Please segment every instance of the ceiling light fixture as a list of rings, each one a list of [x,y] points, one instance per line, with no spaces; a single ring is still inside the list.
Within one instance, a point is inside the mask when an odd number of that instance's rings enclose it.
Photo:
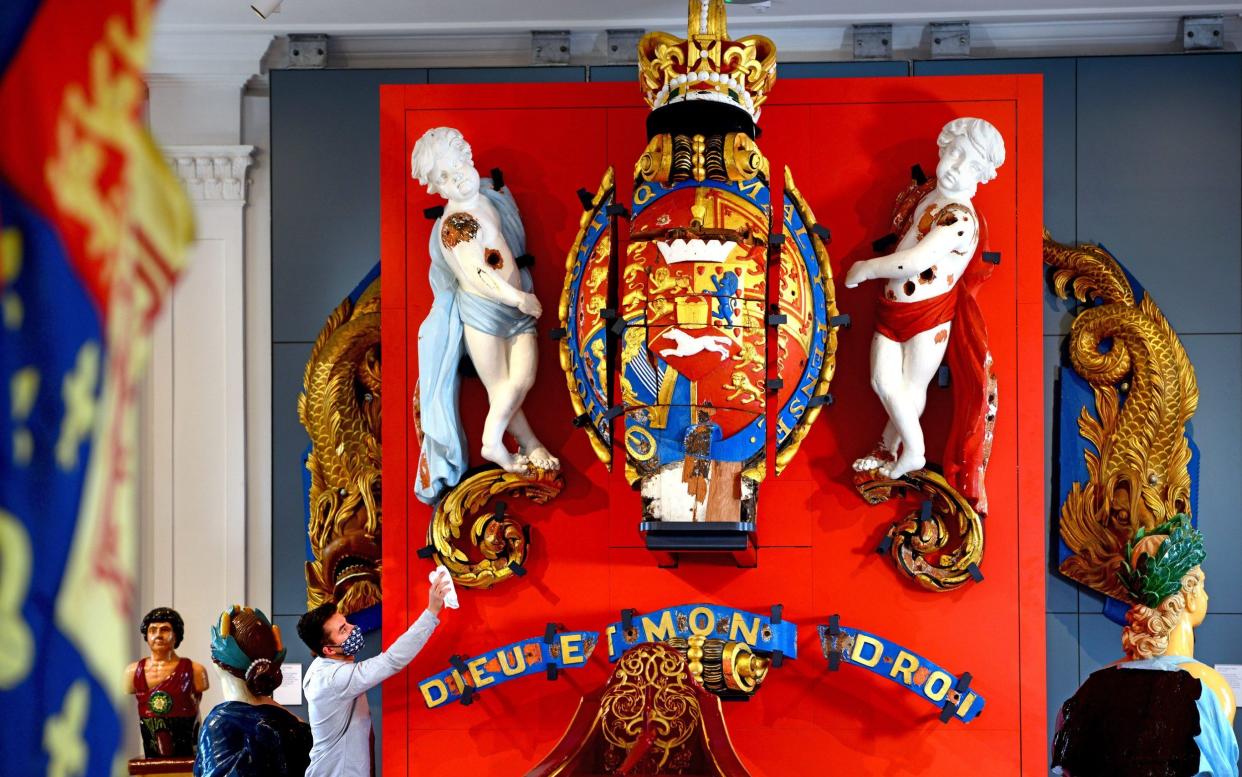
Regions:
[[[256,0],[250,7],[259,17],[266,20],[272,15],[279,12],[283,0]]]

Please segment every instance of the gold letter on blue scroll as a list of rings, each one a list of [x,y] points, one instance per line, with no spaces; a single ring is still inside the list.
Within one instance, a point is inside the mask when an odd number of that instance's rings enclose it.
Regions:
[[[952,716],[968,724],[984,707],[985,699],[969,687],[969,676],[956,677],[924,658],[885,639],[860,630],[841,626],[832,635],[830,626],[820,625],[819,632],[823,651],[826,658],[835,652],[841,661],[859,666],[901,685],[944,710],[952,710]],[[950,716],[946,711],[941,720],[947,722]]]
[[[645,642],[662,642],[674,637],[687,638],[694,635],[745,643],[759,653],[779,652],[786,658],[797,658],[796,624],[786,621],[773,622],[770,617],[722,606],[705,604],[687,604],[647,613],[634,615],[628,631],[623,621],[613,623],[606,630],[610,661],[615,661],[627,650],[637,644]]]
[[[479,690],[532,674],[543,673],[548,666],[563,668],[577,668],[585,665],[598,640],[598,632],[562,632],[554,634],[551,642],[545,642],[545,637],[532,637],[461,661],[464,671],[455,666],[420,682],[419,687],[428,708],[435,708],[460,698],[466,686]]]

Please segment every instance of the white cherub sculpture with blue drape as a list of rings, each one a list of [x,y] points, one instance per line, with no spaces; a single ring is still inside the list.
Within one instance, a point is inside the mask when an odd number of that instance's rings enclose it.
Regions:
[[[507,187],[496,190],[474,168],[471,148],[457,129],[442,127],[428,130],[416,143],[411,156],[412,177],[446,200],[443,213],[436,221],[429,240],[430,281],[434,297],[433,307],[418,331],[418,415],[423,439],[415,490],[419,499],[431,505],[460,481],[470,463],[459,407],[459,363],[464,348],[486,390],[489,404],[480,447],[481,457],[512,473],[526,474],[533,470],[559,470],[559,462],[536,437],[521,407],[535,379],[537,363],[536,320],[542,312],[529,271],[515,262],[525,251],[525,234],[516,203]],[[510,451],[503,440],[506,430],[517,440],[518,451]]]

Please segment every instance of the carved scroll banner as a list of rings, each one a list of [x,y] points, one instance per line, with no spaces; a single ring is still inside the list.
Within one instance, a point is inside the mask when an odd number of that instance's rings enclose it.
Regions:
[[[458,699],[464,704],[472,703],[474,694],[484,688],[531,675],[546,673],[549,679],[555,679],[555,672],[562,668],[578,668],[585,666],[598,641],[599,633],[591,631],[555,632],[550,628],[547,634],[530,638],[468,658],[453,656],[450,660],[451,668],[423,680],[417,685],[428,708],[440,707]]]
[[[841,661],[861,667],[895,682],[941,708],[941,721],[946,723],[954,717],[967,724],[980,714],[985,704],[985,699],[970,688],[971,676],[968,672],[956,677],[927,659],[883,638],[858,629],[835,625],[835,616],[833,625],[822,625],[818,627],[823,652],[830,665],[830,670],[835,671]]]

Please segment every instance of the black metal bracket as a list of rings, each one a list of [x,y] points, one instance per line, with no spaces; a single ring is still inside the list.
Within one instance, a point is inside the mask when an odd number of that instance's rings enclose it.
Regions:
[[[986,251],[982,255],[983,261],[995,265],[1000,265],[1002,256],[1000,252]]]
[[[549,330],[548,335],[553,341],[558,341],[566,337],[568,335],[566,328],[560,327]]]
[[[621,609],[621,620],[623,632],[627,632],[633,629],[633,619],[639,612],[635,609],[631,608]]]
[[[503,172],[500,168],[496,167],[491,169],[490,174],[492,181],[494,190],[498,192],[503,188],[505,184]]]
[[[875,549],[875,553],[882,555],[889,553],[893,543],[893,535],[890,530],[882,539]],[[896,524],[892,526],[895,528]]]
[[[516,257],[515,262],[518,268],[529,268],[535,265],[535,257],[528,253]]]
[[[828,244],[831,243],[831,231],[826,227],[821,224],[817,223],[811,226],[810,231],[819,237],[824,244]]]
[[[443,215],[445,209],[444,205],[438,205],[426,208],[424,208],[423,213],[424,217],[430,220],[435,220],[439,218]]]
[[[431,559],[436,553],[436,548],[430,544],[422,548],[418,549],[417,554],[418,557],[424,559]]]
[[[595,207],[594,196],[585,188],[578,188],[577,194],[584,211],[592,211]]]
[[[829,326],[836,327],[850,328],[852,325],[852,321],[849,314],[839,314],[829,319]]]
[[[807,407],[812,408],[822,406],[828,406],[834,404],[835,399],[831,393],[813,396],[807,400]]]
[[[954,688],[958,694],[959,704],[962,697],[968,690],[972,681],[972,675],[968,672],[964,672],[959,678]],[[951,703],[946,699],[941,711],[939,718],[941,723],[948,723],[954,716],[959,705]]]
[[[899,236],[894,233],[889,233],[871,242],[873,251],[878,254],[887,254],[894,248],[899,241]]]
[[[607,206],[605,213],[608,217],[617,216],[627,219],[630,218],[629,210],[623,205],[614,203]]]
[[[835,638],[840,636],[839,615],[834,614],[829,617],[828,632],[831,646],[828,657],[830,671],[838,671],[840,666],[841,652],[837,646],[837,641]]]

